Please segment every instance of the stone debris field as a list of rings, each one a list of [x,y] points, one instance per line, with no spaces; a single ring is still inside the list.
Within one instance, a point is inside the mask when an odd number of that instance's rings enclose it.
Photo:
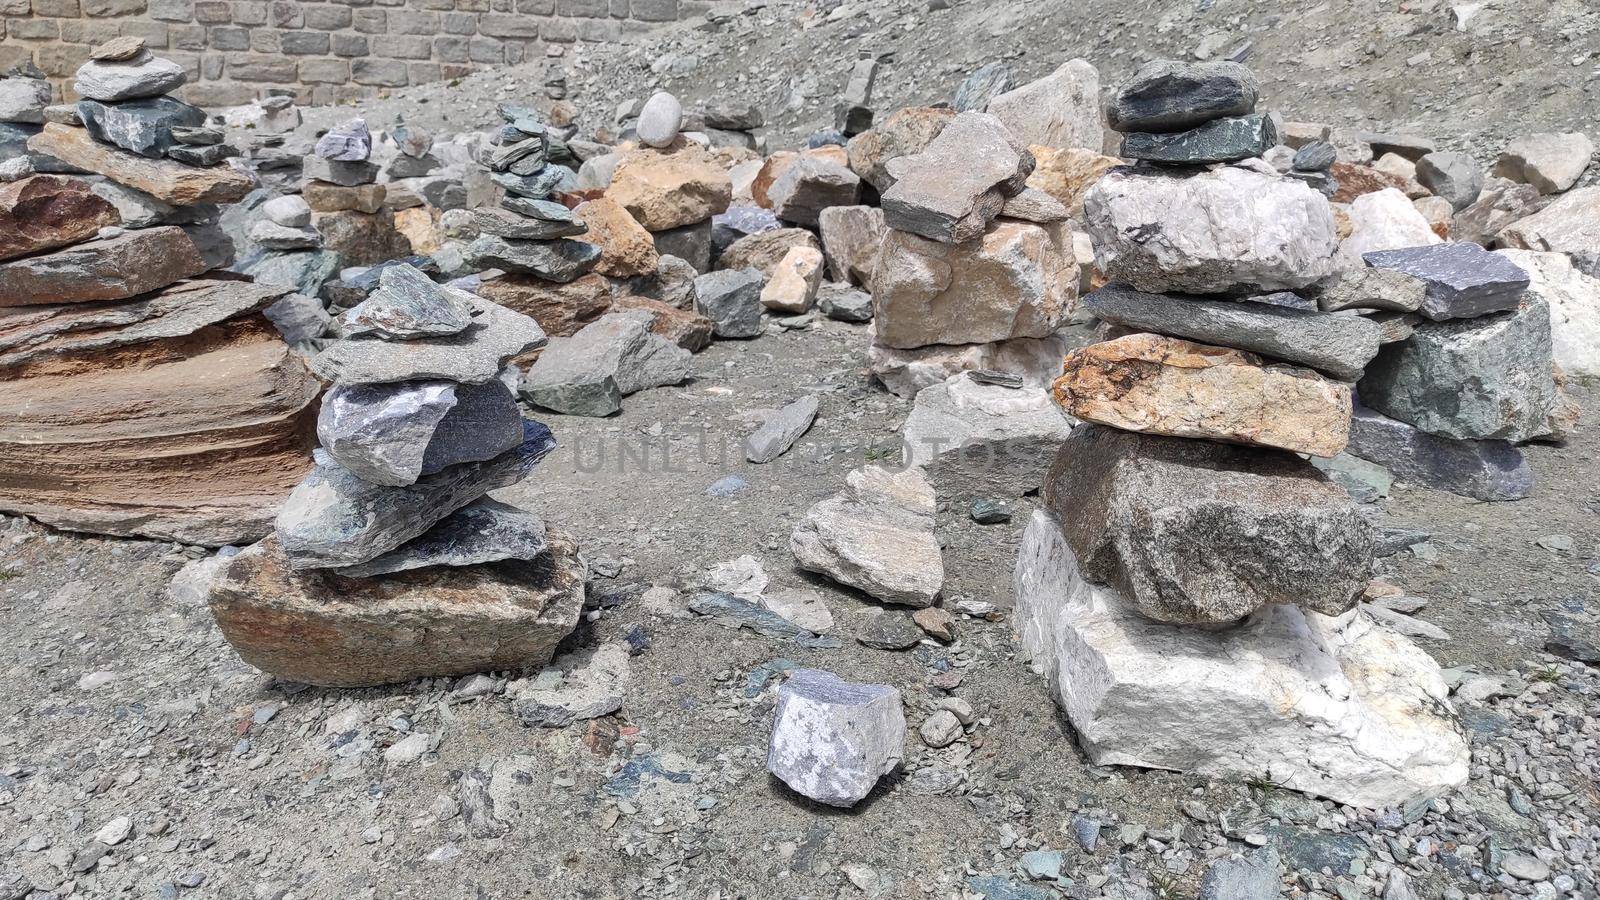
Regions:
[[[772,106],[706,81],[707,36],[741,33],[714,4],[499,6],[463,18],[497,39],[489,71],[403,95],[252,86],[270,56],[204,74],[136,28],[60,52],[0,61],[0,296],[0,898],[932,898],[936,900],[1600,900],[1600,267],[1600,178],[1591,126],[1494,137],[1376,128],[1304,115],[1251,66],[1251,49],[1205,40],[1190,54],[1119,48],[1114,62],[1058,54],[1032,78],[1005,56],[960,71],[934,101],[903,103],[905,58],[862,52],[842,65],[817,127],[799,128],[815,92]],[[605,105],[559,79],[495,93],[485,121],[449,128],[498,64],[588,52],[557,28],[599,43],[674,17],[683,45],[634,73],[648,89]],[[311,31],[289,31],[324,72],[395,72],[393,86],[448,78],[455,43],[426,44],[435,63],[335,62]],[[1418,1],[1401,10],[1466,34],[1482,6]],[[806,6],[801,27],[850,26],[855,10]],[[743,85],[770,77],[741,53],[725,71]],[[548,45],[518,31],[517,13],[538,14]]]

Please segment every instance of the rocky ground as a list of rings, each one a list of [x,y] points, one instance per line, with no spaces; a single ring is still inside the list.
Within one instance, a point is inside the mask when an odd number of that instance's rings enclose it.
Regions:
[[[1600,557],[1592,524],[1600,502],[1593,479],[1600,432],[1584,428],[1567,445],[1530,448],[1541,489],[1527,502],[1487,504],[1400,485],[1379,505],[1385,526],[1428,531],[1430,539],[1379,562],[1386,578],[1428,602],[1419,616],[1452,636],[1426,645],[1461,684],[1456,700],[1473,734],[1474,777],[1465,792],[1429,806],[1364,814],[1274,788],[1088,765],[1042,684],[1018,658],[1009,620],[1010,569],[1030,501],[1019,503],[1009,524],[976,526],[961,507],[940,509],[951,609],[963,600],[994,604],[993,619],[958,616],[956,641],[890,652],[857,643],[885,608],[793,568],[787,535],[809,504],[837,491],[847,470],[869,460],[892,462],[908,403],[869,387],[862,371],[867,337],[861,327],[820,320],[813,329],[719,343],[696,357],[692,382],[635,395],[613,419],[547,417],[562,444],[529,481],[503,494],[578,537],[593,572],[590,620],[568,642],[578,652],[615,643],[634,649],[620,712],[560,729],[522,725],[502,690],[512,673],[352,692],[278,683],[241,663],[194,596],[167,594],[167,580],[200,551],[152,542],[74,537],[11,518],[0,533],[0,619],[9,652],[0,657],[0,897],[214,896],[219,897],[811,897],[1194,898],[1211,857],[1260,844],[1282,855],[1291,897],[1595,897],[1600,856],[1600,670],[1544,653],[1552,613],[1578,638],[1594,642]],[[851,812],[810,804],[765,774],[763,763],[777,672],[798,663],[901,688],[914,731],[942,697],[960,698],[975,710],[965,737],[938,751],[911,736],[905,770]],[[826,599],[841,648],[809,649],[720,625],[684,610],[706,567],[748,554],[763,564],[775,587],[809,588]],[[763,414],[808,392],[821,398],[819,422],[793,452],[768,466],[746,464],[739,445]],[[1592,415],[1600,396],[1577,392]]]

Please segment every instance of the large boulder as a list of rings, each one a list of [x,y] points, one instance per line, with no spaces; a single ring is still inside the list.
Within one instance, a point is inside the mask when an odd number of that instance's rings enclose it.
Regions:
[[[848,683],[831,673],[815,669],[795,669],[779,688],[767,759],[767,770],[794,790],[810,799],[836,807],[852,807],[867,796],[880,778],[891,773],[898,766],[904,751],[906,728],[900,691],[888,685]]]
[[[574,211],[587,226],[585,241],[599,248],[602,253],[593,270],[603,276],[622,278],[655,273],[659,260],[659,255],[649,232],[620,204],[610,197],[603,197],[581,203]]]
[[[1573,187],[1588,167],[1595,151],[1595,144],[1582,132],[1567,133],[1544,133],[1529,135],[1512,142],[1498,159],[1492,174],[1515,182],[1531,184],[1543,194],[1559,193]]]
[[[980,236],[1004,205],[1005,199],[1020,192],[1034,167],[1034,160],[1024,145],[995,118],[979,112],[957,114],[923,151],[893,165],[897,181],[881,197],[887,227],[945,243],[962,243]]]
[[[1362,808],[1389,808],[1451,792],[1467,781],[1470,755],[1439,667],[1422,649],[1355,610],[1335,618],[1284,605],[1267,606],[1235,628],[1211,630],[1153,622],[1128,606],[1115,591],[1089,584],[1055,518],[1041,510],[1028,522],[1015,572],[1016,619],[1025,652],[1071,722],[1084,751],[1095,765],[1131,765],[1241,781],[1263,781]]]
[[[1372,573],[1373,528],[1346,493],[1309,463],[1289,453],[1200,441],[1148,436],[1083,424],[1061,445],[1044,483],[1044,504],[1057,517],[1087,579],[1112,586],[1142,614],[1154,620],[1176,624],[1216,624],[1236,621],[1270,604],[1292,604],[1332,616],[1353,608]]]
[[[56,175],[35,175],[7,185],[0,185],[0,261],[26,256],[92,239],[101,227],[120,224],[121,216],[113,205],[93,192],[87,182]]]
[[[640,148],[623,152],[604,195],[622,205],[640,225],[651,232],[668,230],[698,223],[726,210],[732,198],[732,184],[725,169],[708,150],[693,142],[680,140],[667,150]]]
[[[858,205],[847,205],[826,208],[818,215],[818,224],[830,276],[836,282],[870,285],[881,241],[887,231],[882,210],[878,207]]]
[[[1268,364],[1254,354],[1150,334],[1135,334],[1078,349],[1066,357],[1063,375],[1054,383],[1054,397],[1071,416],[1129,431],[1273,447],[1324,457],[1334,457],[1346,444],[1352,404],[1351,387],[1295,365]]]
[[[895,230],[887,231],[881,243],[872,283],[878,344],[906,349],[938,344],[986,343],[1020,337],[1044,338],[1062,327],[1076,297],[1079,273],[1072,247],[1071,227],[1064,223],[1043,225],[1011,220],[997,220],[979,238],[963,243],[946,243]]]
[[[789,166],[767,191],[771,210],[783,221],[814,228],[822,211],[833,206],[851,206],[858,202],[860,190],[860,178],[845,166],[824,159],[802,157]]]
[[[510,389],[497,379],[478,386],[444,381],[417,381],[370,385],[335,385],[324,399],[318,421],[318,436],[324,450],[341,466],[366,481],[379,485],[404,486],[456,464],[490,459],[519,445],[523,437],[522,419]]]
[[[1600,185],[1576,189],[1560,197],[1541,210],[1505,226],[1494,235],[1499,246],[1516,249],[1567,253],[1578,269],[1593,277],[1600,278]]]
[[[1303,183],[1246,166],[1227,166],[1194,175],[1114,169],[1099,178],[1084,197],[1086,224],[1093,241],[1097,264],[1111,280],[1127,282],[1140,290],[1152,292],[1214,293],[1239,289],[1266,291],[1294,289],[1313,283],[1330,273],[1337,240],[1332,212],[1324,196]]]
[[[1600,378],[1600,280],[1579,270],[1565,254],[1517,250],[1502,250],[1498,252],[1528,274],[1530,280],[1529,293],[1542,299],[1549,307],[1554,362],[1567,376],[1588,379]]]
[[[821,573],[840,583],[858,589],[883,602],[916,607],[931,607],[943,586],[944,574],[941,552],[934,530],[935,497],[933,489],[917,468],[898,473],[870,465],[849,473],[845,492],[814,504],[792,534],[790,546],[800,568]]]
[[[903,461],[923,469],[939,495],[987,498],[1020,497],[1039,488],[1058,448],[1072,430],[1073,421],[1065,416],[1046,391],[1035,387],[1014,388],[982,383],[962,372],[919,392],[902,429]]]
[[[586,571],[572,539],[550,531],[547,552],[532,560],[510,559],[476,566],[435,566],[375,579],[343,577],[326,571],[297,571],[274,537],[233,556],[212,587],[208,602],[220,630],[246,663],[286,680],[330,687],[365,687],[433,677],[537,667],[549,663],[559,642],[573,630],[582,611]]]
[[[990,101],[986,111],[998,119],[1022,142],[1058,148],[1081,148],[1099,151],[1104,143],[1104,128],[1101,121],[1099,98],[1100,88],[1099,72],[1090,62],[1080,58],[1067,61],[1050,74],[997,96]]]

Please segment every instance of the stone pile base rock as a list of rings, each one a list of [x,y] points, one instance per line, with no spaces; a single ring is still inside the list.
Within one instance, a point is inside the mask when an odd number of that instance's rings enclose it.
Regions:
[[[1027,527],[1015,574],[1016,618],[1024,649],[1074,726],[1081,745],[1094,764],[1166,769],[1239,781],[1264,782],[1363,808],[1397,807],[1415,799],[1442,795],[1466,782],[1469,750],[1450,706],[1441,670],[1422,649],[1355,610],[1335,619],[1286,606],[1268,606],[1238,626],[1219,631],[1167,625],[1146,619],[1112,591],[1086,583],[1055,518],[1037,511]]]
[[[543,665],[551,659],[558,643],[574,629],[583,604],[586,570],[570,537],[548,532],[550,551],[531,561],[512,560],[467,567],[439,566],[370,579],[351,579],[320,570],[293,571],[274,537],[237,553],[212,586],[208,602],[222,632],[246,663],[287,680],[329,687],[373,686],[426,677],[519,669]]]

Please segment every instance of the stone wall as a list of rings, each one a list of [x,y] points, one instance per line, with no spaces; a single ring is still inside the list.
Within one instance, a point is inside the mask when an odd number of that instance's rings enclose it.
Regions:
[[[541,58],[546,44],[624,41],[706,8],[701,0],[299,0],[0,0],[0,71],[30,59],[70,96],[71,76],[93,46],[117,35],[141,35],[155,52],[188,66],[191,81],[178,95],[208,108],[246,103],[272,89],[293,90],[302,103],[326,103],[369,97],[383,90],[463,76],[477,69]]]

